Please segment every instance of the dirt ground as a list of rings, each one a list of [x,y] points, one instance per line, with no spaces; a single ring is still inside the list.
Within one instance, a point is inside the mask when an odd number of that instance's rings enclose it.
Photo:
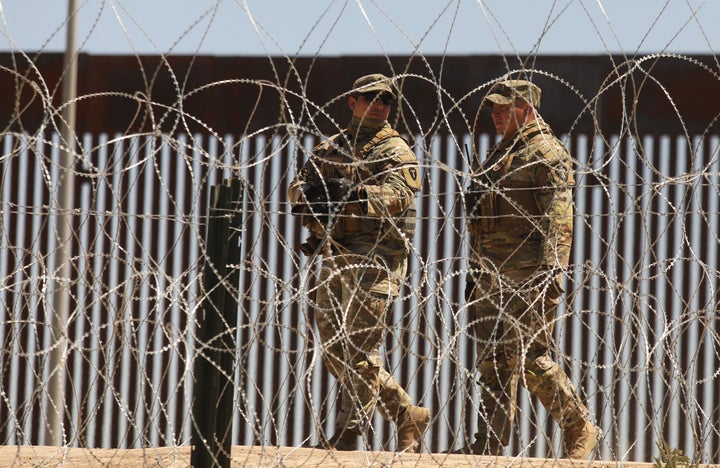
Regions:
[[[530,458],[486,457],[462,455],[430,454],[397,454],[390,452],[339,452],[305,448],[283,447],[255,447],[233,446],[232,451],[232,466],[253,468],[276,467],[319,467],[323,468],[338,467],[390,467],[415,468],[446,467],[450,468],[511,466],[518,467],[608,467],[651,468],[651,463],[623,463],[615,462],[554,460]],[[71,467],[75,468],[96,467],[117,467],[128,468],[151,467],[190,467],[190,447],[149,448],[145,449],[92,449],[38,446],[1,446],[0,451],[0,468],[21,467]]]

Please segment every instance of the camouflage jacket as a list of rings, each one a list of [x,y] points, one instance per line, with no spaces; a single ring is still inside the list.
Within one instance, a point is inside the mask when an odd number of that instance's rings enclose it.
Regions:
[[[329,236],[333,244],[363,255],[370,252],[390,255],[407,254],[410,250],[415,229],[416,216],[415,193],[420,190],[421,180],[416,157],[407,142],[385,120],[380,127],[357,126],[355,121],[348,128],[313,148],[312,154],[289,186],[288,196],[294,212],[301,214],[302,223],[315,238],[324,240]],[[303,194],[307,187],[323,187],[323,179],[343,177],[362,186],[365,199],[343,203],[340,210],[326,217],[319,216],[307,207],[304,201]]]
[[[511,136],[504,139],[490,149],[484,163],[477,162],[472,169],[470,185],[466,193],[468,228],[471,246],[470,262],[474,267],[487,266],[490,261],[493,269],[505,272],[542,268],[565,267],[569,261],[573,231],[573,206],[572,193],[574,182],[571,158],[563,143],[556,138],[547,124],[539,118]]]

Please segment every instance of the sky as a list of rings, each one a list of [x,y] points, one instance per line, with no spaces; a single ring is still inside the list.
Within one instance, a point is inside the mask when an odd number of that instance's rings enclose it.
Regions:
[[[536,54],[591,55],[612,53],[633,56],[654,53],[691,54],[715,54],[720,48],[720,0],[75,0],[77,9],[76,47],[82,52],[93,54],[189,54],[239,56],[434,55],[493,55]],[[27,52],[62,52],[66,45],[66,29],[69,0],[0,0],[0,51]]]

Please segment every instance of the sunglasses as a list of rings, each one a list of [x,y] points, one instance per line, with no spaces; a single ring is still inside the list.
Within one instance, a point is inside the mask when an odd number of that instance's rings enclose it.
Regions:
[[[394,98],[390,95],[386,93],[370,92],[360,93],[359,96],[361,96],[368,101],[371,102],[375,101],[379,99],[383,105],[390,105],[394,102]]]

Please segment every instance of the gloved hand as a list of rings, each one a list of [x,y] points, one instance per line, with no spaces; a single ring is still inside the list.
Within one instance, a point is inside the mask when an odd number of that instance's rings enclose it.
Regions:
[[[464,205],[466,217],[470,218],[479,217],[480,215],[480,206],[479,202],[481,197],[483,193],[480,188],[477,184],[473,182],[467,188],[462,194],[464,198],[465,205]]]
[[[346,178],[329,178],[324,182],[326,182],[329,198],[329,200],[334,202],[347,201],[357,201],[359,198],[359,186],[354,183],[350,180]]]
[[[315,186],[307,185],[303,187],[303,195],[306,202],[311,205],[320,203],[323,204],[327,202],[327,200],[324,189],[320,186]]]
[[[306,184],[303,186],[302,197],[302,203],[298,204],[293,208],[291,214],[299,216],[308,215],[318,216],[321,222],[325,222],[330,209],[326,196],[324,188]]]

